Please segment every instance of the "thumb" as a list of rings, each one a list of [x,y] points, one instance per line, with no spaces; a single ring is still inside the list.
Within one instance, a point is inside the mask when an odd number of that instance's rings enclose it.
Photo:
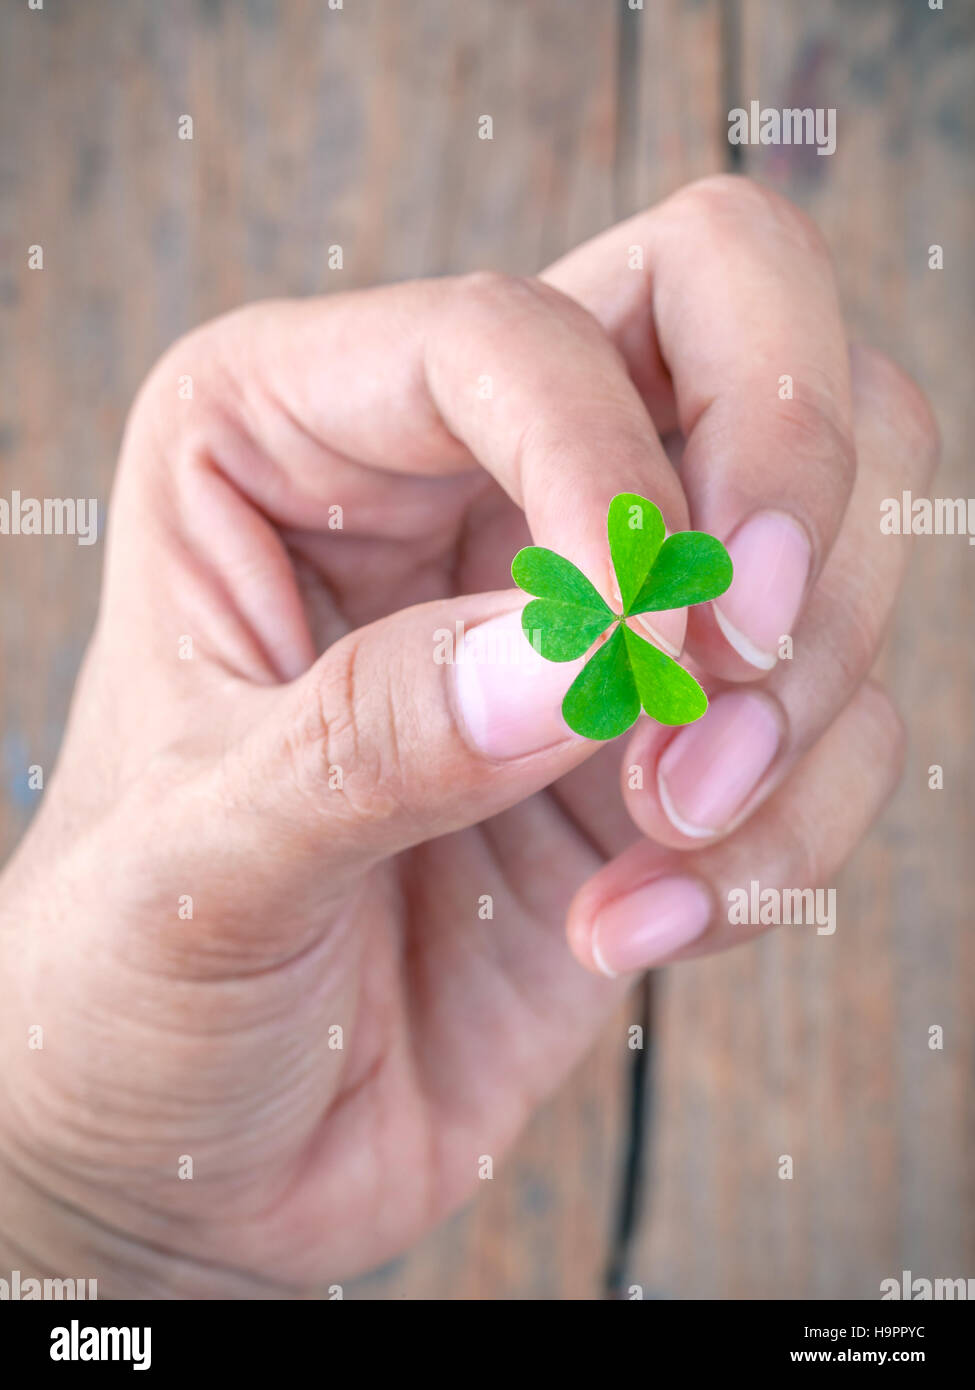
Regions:
[[[303,676],[282,692],[252,735],[244,763],[262,785],[261,801],[309,851],[320,872],[323,852],[342,870],[358,871],[411,845],[470,826],[519,802],[582,762],[599,746],[571,732],[561,716],[561,701],[584,660],[555,664],[540,657],[520,628],[524,596],[517,590],[441,600],[407,609],[344,636]]]

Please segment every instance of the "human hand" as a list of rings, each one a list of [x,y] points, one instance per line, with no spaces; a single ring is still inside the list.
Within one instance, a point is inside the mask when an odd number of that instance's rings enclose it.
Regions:
[[[3,1079],[1,1237],[46,1271],[93,1267],[106,1294],[209,1296],[307,1291],[369,1267],[402,1249],[473,1190],[482,1153],[498,1158],[525,1118],[586,1049],[640,967],[727,946],[751,933],[723,922],[727,888],[749,880],[800,886],[828,878],[875,816],[897,773],[899,726],[884,696],[865,680],[901,574],[904,540],[879,535],[878,497],[920,485],[935,451],[931,420],[915,387],[873,353],[848,356],[827,257],[797,211],[741,181],[711,179],[580,249],[536,283],[484,275],[242,310],[188,335],[157,364],[131,413],[114,494],[102,605],[55,776],[0,891]],[[565,553],[613,599],[604,527],[608,501],[621,490],[653,498],[672,531],[697,526],[729,543],[737,579],[718,609],[652,616],[658,641],[685,650],[713,700],[702,723],[677,732],[640,722],[622,752],[574,737],[560,719],[560,698],[580,666],[542,663],[522,639],[509,560],[529,541]],[[468,661],[438,662],[459,623],[474,637]],[[795,634],[795,659],[766,669],[780,633]],[[659,440],[679,429],[686,441],[678,474]],[[646,246],[647,274],[628,269],[627,246]],[[795,400],[778,400],[780,374],[794,376]],[[43,1051],[27,1050],[28,1028],[44,1027]],[[630,766],[645,768],[644,791],[630,789]]]

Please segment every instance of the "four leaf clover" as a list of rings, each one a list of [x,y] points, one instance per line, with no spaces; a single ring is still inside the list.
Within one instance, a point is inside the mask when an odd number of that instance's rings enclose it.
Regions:
[[[707,696],[696,680],[672,658],[636,633],[627,620],[635,615],[685,607],[713,599],[729,588],[733,573],[730,557],[720,541],[704,532],[678,532],[666,538],[662,516],[655,504],[635,494],[621,493],[611,500],[607,522],[609,545],[623,612],[615,613],[579,569],[568,560],[545,547],[525,547],[514,557],[511,570],[515,583],[534,598],[523,609],[522,626],[527,638],[545,659],[555,662],[571,661],[585,654],[611,625],[612,629],[571,685],[563,701],[562,714],[569,727],[579,734],[595,740],[613,739],[634,724],[642,709],[660,724],[683,725],[699,719],[707,709]]]

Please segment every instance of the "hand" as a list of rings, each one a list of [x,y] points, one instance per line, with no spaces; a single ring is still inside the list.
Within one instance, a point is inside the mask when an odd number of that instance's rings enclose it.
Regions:
[[[865,680],[902,569],[904,541],[879,534],[879,497],[922,485],[935,448],[929,413],[914,386],[872,353],[849,359],[826,254],[801,214],[745,182],[702,183],[574,253],[536,282],[483,275],[240,310],[179,341],[154,369],[131,412],[113,498],[103,598],[56,775],[0,890],[3,1079],[0,1237],[24,1271],[97,1273],[102,1295],[248,1296],[310,1290],[374,1265],[403,1248],[474,1190],[481,1154],[498,1159],[527,1116],[588,1047],[638,968],[726,946],[749,933],[725,922],[728,887],[752,880],[799,887],[828,879],[876,814],[897,774],[899,726],[885,698]],[[508,564],[532,540],[569,556],[613,598],[604,529],[608,500],[621,490],[653,498],[672,531],[698,526],[728,541],[738,574],[720,609],[654,616],[659,642],[685,651],[714,701],[702,724],[678,732],[638,724],[627,746],[598,749],[565,729],[558,705],[578,666],[543,663],[523,641]],[[780,633],[795,633],[795,659],[769,667]],[[459,624],[473,636],[464,660],[444,661]],[[684,437],[679,473],[659,438]],[[645,247],[647,273],[628,269],[629,245]],[[778,400],[780,374],[794,376],[795,400]],[[630,790],[630,765],[645,769],[644,790]],[[26,1045],[33,1026],[43,1027],[43,1050]]]

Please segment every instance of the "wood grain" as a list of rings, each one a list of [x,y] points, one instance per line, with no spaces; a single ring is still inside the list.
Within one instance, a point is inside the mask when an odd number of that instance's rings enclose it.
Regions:
[[[127,404],[156,355],[188,327],[252,298],[339,290],[376,282],[491,266],[527,274],[614,219],[617,17],[613,5],[400,3],[348,0],[341,13],[316,0],[237,4],[183,0],[47,0],[42,13],[7,5],[0,17],[0,248],[0,444],[4,495],[97,496],[105,507]],[[349,1290],[352,1297],[585,1297],[599,1292],[617,1168],[627,1019],[623,1018],[534,1125],[478,1203],[398,1265]],[[0,853],[8,853],[22,833],[39,793],[27,791],[27,767],[54,762],[74,678],[96,610],[101,548],[10,538],[0,546],[0,714],[4,731]],[[44,244],[44,271],[27,271],[27,246]],[[193,116],[193,141],[176,138],[181,115]],[[477,139],[478,118],[493,117],[494,140]],[[343,247],[343,271],[329,270],[328,248]]]
[[[975,1047],[971,923],[973,812],[973,551],[961,537],[919,537],[906,591],[881,667],[908,725],[911,742],[904,782],[892,807],[837,883],[841,924],[835,936],[809,939],[785,928],[753,948],[665,976],[659,1039],[661,1062],[656,1181],[633,1277],[663,1297],[879,1298],[881,1279],[911,1268],[916,1275],[965,1276],[974,1266],[971,1062]],[[828,158],[806,148],[747,147],[744,170],[785,193],[815,216],[832,246],[852,336],[885,350],[919,378],[932,399],[944,438],[944,462],[933,487],[936,496],[971,496],[972,395],[963,371],[972,325],[972,277],[964,261],[974,233],[971,82],[972,12],[933,13],[922,4],[771,4],[743,0],[737,105],[836,107],[838,149]],[[778,1156],[787,1152],[796,1161],[793,1181],[777,1178]],[[945,270],[928,270],[928,245],[945,246]],[[945,790],[928,790],[928,766],[944,765]],[[945,1028],[944,1051],[928,1050],[928,1028]]]
[[[940,495],[968,495],[972,404],[962,368],[973,306],[964,260],[972,240],[971,106],[964,87],[973,34],[958,5],[939,15],[906,0],[808,5],[796,0],[647,0],[642,12],[610,1],[349,0],[336,12],[319,0],[46,0],[42,13],[6,5],[0,25],[0,495],[96,496],[106,504],[125,411],[139,382],[162,348],[194,324],[257,296],[329,292],[382,281],[491,266],[528,274],[582,239],[693,178],[726,167],[729,92],[766,103],[837,106],[839,146],[831,159],[749,148],[745,167],[810,209],[834,246],[851,328],[913,369],[933,397],[946,441]],[[651,1146],[651,1198],[631,1272],[648,1296],[876,1296],[880,1278],[902,1270],[960,1276],[973,1270],[971,1146],[972,948],[966,903],[971,881],[972,550],[955,537],[919,541],[907,596],[883,665],[912,728],[913,746],[901,795],[839,884],[845,930],[811,943],[784,932],[747,951],[659,976],[658,1093]],[[598,1298],[623,1147],[627,1025],[639,1016],[632,1000],[573,1079],[536,1118],[502,1170],[472,1205],[403,1259],[350,1287],[347,1296],[369,1298]],[[75,674],[96,610],[101,548],[6,539],[0,547],[0,855],[16,844],[36,803],[25,769],[54,762]],[[945,244],[946,270],[926,270],[929,243]],[[927,766],[944,764],[945,791],[927,791]],[[795,1181],[776,1178],[778,1154],[795,1156]],[[945,1052],[927,1050],[927,1027],[945,1026]],[[27,246],[44,244],[44,271],[27,270]],[[176,139],[181,115],[193,116],[194,140]],[[480,116],[493,116],[494,140],[477,140]],[[343,247],[344,269],[329,270],[328,249]]]

